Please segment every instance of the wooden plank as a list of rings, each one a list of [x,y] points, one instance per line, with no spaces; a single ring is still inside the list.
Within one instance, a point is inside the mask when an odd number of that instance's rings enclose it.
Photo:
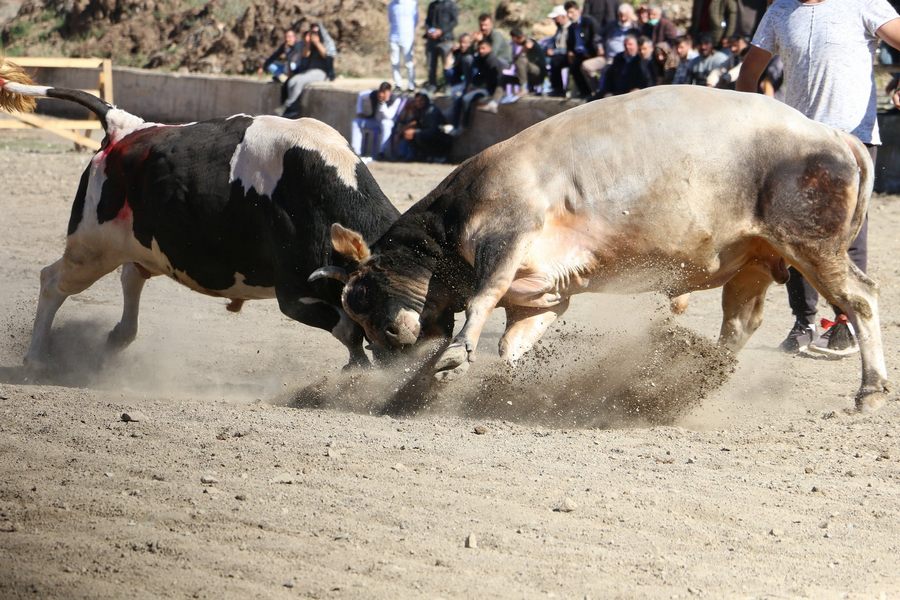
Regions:
[[[8,60],[24,67],[68,68],[79,68],[98,69],[103,67],[104,59],[92,58],[75,58],[53,57],[26,57],[7,57]]]
[[[42,118],[32,114],[22,113],[9,113],[13,118],[23,122],[36,128],[44,129],[53,134],[63,138],[74,142],[78,145],[93,150],[99,150],[100,146],[100,142],[94,140],[69,130],[48,128],[48,119]]]
[[[97,120],[85,120],[61,119],[45,117],[40,117],[46,121],[42,126],[48,129],[68,129],[72,130],[83,129],[98,130],[102,129],[102,124]],[[33,126],[20,121],[8,119],[2,119],[0,122],[0,129],[31,129]]]
[[[110,59],[104,59],[103,62],[99,79],[99,86],[102,93],[101,98],[110,104],[114,104],[113,97],[113,78],[112,63]]]

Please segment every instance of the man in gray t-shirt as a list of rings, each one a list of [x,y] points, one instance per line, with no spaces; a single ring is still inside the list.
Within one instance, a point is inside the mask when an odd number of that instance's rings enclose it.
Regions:
[[[876,90],[873,68],[873,57],[879,38],[900,50],[900,16],[887,0],[774,0],[762,19],[743,64],[736,86],[738,91],[755,92],[760,77],[773,55],[780,55],[784,64],[784,102],[810,118],[855,135],[868,146],[874,162],[876,146],[880,144],[876,114]],[[835,322],[818,338],[815,322],[818,293],[791,267],[788,288],[789,303],[797,321],[780,347],[787,352],[809,351],[839,357],[859,351],[852,328],[845,315],[837,315]],[[855,265],[865,272],[867,259],[867,218],[853,243],[848,252]],[[891,98],[900,108],[900,93]]]

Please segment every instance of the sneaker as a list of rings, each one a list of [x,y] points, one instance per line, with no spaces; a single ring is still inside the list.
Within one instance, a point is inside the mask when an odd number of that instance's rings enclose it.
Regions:
[[[785,339],[779,347],[783,352],[790,353],[798,353],[808,348],[817,338],[817,334],[815,325],[796,321]]]
[[[495,114],[498,112],[498,102],[495,100],[491,100],[484,104],[477,106],[477,109],[481,111],[490,113]]]
[[[859,352],[859,348],[853,327],[846,315],[840,314],[834,323],[826,319],[821,320],[822,327],[826,329],[818,340],[808,346],[808,351],[828,355],[834,357],[842,357]]]

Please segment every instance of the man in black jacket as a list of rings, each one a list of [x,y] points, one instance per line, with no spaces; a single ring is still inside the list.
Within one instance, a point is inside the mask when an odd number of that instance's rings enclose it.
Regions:
[[[570,0],[563,5],[571,22],[568,29],[567,50],[570,76],[575,82],[581,97],[588,98],[593,94],[593,84],[589,82],[582,69],[583,64],[588,60],[589,72],[593,72],[595,64],[603,61],[591,60],[601,58],[598,45],[599,27],[596,21],[591,17],[582,13],[577,2]],[[596,70],[602,69],[603,64],[598,64]]]
[[[471,119],[471,109],[474,103],[482,103],[481,109],[496,113],[499,95],[503,92],[500,83],[503,67],[492,51],[492,47],[489,39],[483,39],[478,45],[478,54],[473,62],[471,82],[467,82],[464,93],[454,100],[454,109],[453,118],[454,132],[457,136],[463,127],[468,126]]]
[[[425,35],[428,66],[428,87],[433,90],[437,88],[437,78],[439,67],[442,71],[446,56],[450,53],[454,38],[453,31],[458,21],[458,10],[454,0],[433,0],[429,5],[425,23],[426,31]]]

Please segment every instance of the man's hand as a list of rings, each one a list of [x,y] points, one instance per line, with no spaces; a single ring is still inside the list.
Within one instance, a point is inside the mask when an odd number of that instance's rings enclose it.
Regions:
[[[891,96],[891,101],[894,107],[900,109],[900,87],[894,90]]]
[[[408,128],[403,131],[403,136],[404,140],[409,141],[413,141],[415,134],[417,130],[413,128]]]
[[[526,39],[524,43],[524,47],[529,50],[533,48],[534,46],[534,41],[530,38],[526,38]]]

